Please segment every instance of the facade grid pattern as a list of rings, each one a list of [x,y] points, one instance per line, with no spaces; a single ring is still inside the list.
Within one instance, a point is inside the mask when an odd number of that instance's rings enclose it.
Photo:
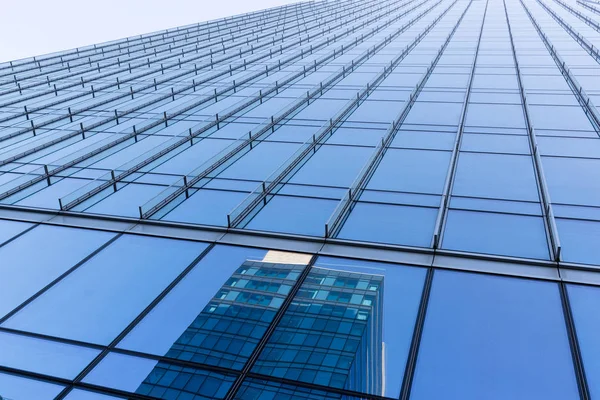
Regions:
[[[0,64],[0,399],[23,400],[370,399],[600,399],[600,250],[600,2],[593,0],[328,0],[305,2]]]

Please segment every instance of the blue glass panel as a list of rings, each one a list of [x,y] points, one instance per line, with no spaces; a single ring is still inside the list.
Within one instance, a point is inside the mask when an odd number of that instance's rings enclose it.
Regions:
[[[320,257],[300,290],[304,293],[314,293],[314,303],[301,295],[291,304],[298,309],[289,314],[309,321],[313,317],[326,319],[329,314],[330,319],[320,332],[314,330],[303,322],[296,328],[284,320],[278,328],[298,335],[321,334],[332,339],[328,350],[323,348],[322,343],[317,342],[312,351],[325,353],[321,366],[307,365],[308,369],[330,370],[342,343],[348,338],[345,321],[353,321],[346,315],[340,319],[341,311],[355,308],[371,313],[369,317],[375,320],[372,332],[363,334],[361,346],[360,355],[354,354],[355,373],[346,379],[346,387],[353,386],[362,390],[369,388],[368,393],[398,398],[422,292],[426,269],[348,259]],[[277,343],[278,348],[286,347],[285,354],[292,351],[311,350],[310,344],[300,346],[292,340],[292,345],[280,339]],[[274,367],[277,371],[287,366],[291,369],[302,367],[282,357]],[[305,306],[309,307],[308,314],[300,312]],[[371,356],[377,360],[372,364],[367,360]],[[334,332],[332,327],[339,323],[338,331]],[[359,373],[361,370],[371,381]],[[366,372],[367,364],[372,370]],[[358,335],[351,330],[350,335]],[[374,285],[375,280],[379,286]],[[362,361],[363,366],[358,365]]]
[[[278,167],[292,155],[299,145],[295,143],[284,143],[262,142],[220,174],[221,178],[245,179],[261,181],[265,179]]]
[[[585,130],[594,131],[593,127],[582,109],[579,105],[575,106],[545,106],[531,105],[529,108],[533,124],[536,128],[541,129],[576,130]]]
[[[449,125],[451,126],[458,125],[462,107],[462,105],[458,103],[441,103],[417,101],[412,108],[404,122],[405,124],[434,125]]]
[[[461,150],[466,151],[488,152],[499,153],[530,154],[530,150],[528,137],[524,135],[476,134],[463,134],[461,148]]]
[[[348,117],[347,121],[362,122],[381,122],[391,124],[393,120],[397,119],[399,114],[405,106],[403,102],[388,101],[368,100],[363,103]]]
[[[85,209],[86,212],[101,214],[125,216],[139,218],[139,211],[138,207],[156,196],[166,188],[162,186],[131,183],[119,188],[116,192],[112,193],[107,197],[92,206]]]
[[[413,149],[449,150],[448,151],[452,150],[456,135],[454,132],[440,132],[418,131],[412,131],[400,130],[392,142],[392,146],[397,147]]]
[[[459,157],[453,190],[453,194],[465,196],[533,201],[539,201],[532,159],[530,156],[506,155],[471,153],[462,152]]]
[[[2,317],[64,273],[114,236],[114,233],[46,225],[40,225],[20,237],[0,248],[0,258],[2,262],[0,266],[0,317]]]
[[[189,173],[199,167],[211,157],[232,143],[227,140],[204,139],[202,141],[194,143],[194,145],[186,149],[154,169],[153,172],[159,173],[183,175]]]
[[[552,201],[556,203],[600,206],[600,185],[594,184],[600,181],[600,159],[594,159],[574,158],[556,157],[543,157],[542,159],[546,180]],[[577,180],[572,178],[577,176]]]
[[[0,220],[0,245],[32,226],[32,224],[24,222],[15,221],[7,220]]]
[[[289,263],[268,262],[272,253],[264,250],[225,246],[217,246],[145,317],[119,345],[118,347],[228,368],[242,369],[300,274],[306,265],[292,264],[294,253],[278,252],[288,259]],[[303,256],[304,261],[308,263],[309,257]]]
[[[75,389],[68,394],[65,398],[65,400],[120,400],[123,398],[111,396],[94,392],[89,392]]]
[[[109,169],[115,169],[139,156],[144,153],[151,150],[155,147],[167,141],[170,137],[160,136],[146,136],[144,139],[132,144],[113,154],[98,161],[90,165],[95,168]]]
[[[219,190],[211,190],[201,189],[195,193],[163,217],[161,219],[169,221],[178,221],[188,223],[193,223],[222,226],[227,226],[227,214],[239,204],[243,199],[247,197],[248,193]]]
[[[249,229],[291,233],[315,236],[322,236],[324,233],[324,226],[336,206],[338,202],[330,200],[311,198],[284,196],[276,196],[245,226]]]
[[[59,394],[64,387],[45,382],[26,378],[15,375],[0,373],[0,398],[8,400],[53,400],[55,396]]]
[[[498,399],[578,399],[579,397],[558,288],[554,283],[477,274],[461,273],[440,270],[435,273],[413,382],[411,400],[443,398],[461,400]]]
[[[19,335],[0,332],[0,365],[62,378],[73,379],[99,354],[98,350],[28,337]]]
[[[403,372],[410,344],[424,280],[425,270],[339,259],[322,258],[313,267],[258,358],[252,371],[261,374],[372,394],[380,395],[384,393],[394,396],[399,395]]]
[[[541,155],[576,157],[580,157],[597,158],[600,154],[600,141],[597,137],[591,138],[558,137],[538,136],[537,139],[539,151]]]
[[[370,129],[362,128],[364,129],[346,127],[342,126],[341,128],[338,128],[328,140],[327,143],[332,144],[343,144],[369,146],[375,146],[380,143],[382,135],[385,131],[379,131],[374,129]]]
[[[347,400],[358,400],[358,398],[325,391],[326,390],[311,389],[285,384],[263,380],[246,378],[236,395],[236,399],[245,400],[276,400],[280,399],[291,400],[338,400],[342,399]]]
[[[124,235],[8,320],[4,325],[12,328],[96,343],[108,344],[185,268],[195,259],[206,246],[202,243],[182,241],[132,235]]]
[[[504,127],[507,128],[525,128],[525,122],[522,105],[501,104],[488,104],[470,103],[467,109],[467,115],[465,123],[466,126]]]
[[[600,238],[600,222],[596,221],[557,218],[556,223],[562,247],[562,260],[569,262],[600,265],[600,252],[598,246]]]
[[[544,224],[542,217],[456,210],[450,210],[448,214],[442,247],[446,249],[520,257],[545,259],[549,259],[549,254]]]
[[[340,238],[364,241],[397,244],[412,246],[429,247],[431,242],[438,209],[430,208],[369,203],[357,203],[343,226],[338,236]]]
[[[48,186],[29,196],[24,198],[16,203],[18,205],[33,207],[52,209],[59,209],[59,204],[58,199],[64,197],[89,183],[89,181],[84,179],[69,178],[65,178],[52,183],[52,185]]]
[[[449,160],[451,155],[450,152],[438,151],[402,150],[390,149],[386,153],[367,186],[370,189],[390,190],[421,193],[441,193],[447,172]]]
[[[591,286],[573,285],[568,285],[568,295],[575,325],[576,334],[578,339],[591,398],[598,398],[600,395],[600,339],[598,335],[600,328],[600,314],[598,310],[600,306],[600,288]]]
[[[320,148],[294,175],[290,180],[291,183],[330,186],[349,187],[356,178],[357,175],[373,151],[373,148],[341,146],[329,146],[327,145]]]
[[[183,367],[165,362],[135,357],[110,352],[84,379],[85,382],[163,399],[219,399],[224,398],[235,377],[188,367]]]

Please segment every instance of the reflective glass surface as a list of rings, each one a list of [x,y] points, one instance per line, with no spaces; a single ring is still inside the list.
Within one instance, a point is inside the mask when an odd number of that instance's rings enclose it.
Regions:
[[[558,287],[553,283],[438,270],[434,276],[414,378],[411,399],[428,399],[440,396],[451,399],[501,399],[510,398],[519,399],[536,398],[559,399],[574,399],[579,398]]]
[[[112,340],[194,260],[206,246],[206,244],[131,235],[124,235],[57,284],[8,320],[3,325],[8,327],[89,342],[107,344]]]

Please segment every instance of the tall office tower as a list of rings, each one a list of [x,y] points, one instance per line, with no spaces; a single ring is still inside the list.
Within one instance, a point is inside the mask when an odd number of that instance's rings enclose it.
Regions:
[[[600,399],[600,74],[600,2],[594,0],[329,0],[309,1],[55,53],[0,64],[0,397],[15,400],[213,399],[556,400]]]

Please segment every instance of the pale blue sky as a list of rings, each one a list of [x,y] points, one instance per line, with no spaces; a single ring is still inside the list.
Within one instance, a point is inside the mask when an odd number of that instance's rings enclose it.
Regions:
[[[0,19],[0,62],[22,58],[97,43],[188,24],[296,2],[300,0],[113,0],[92,1],[88,0],[31,0],[27,1],[7,0],[2,2],[2,12]]]

